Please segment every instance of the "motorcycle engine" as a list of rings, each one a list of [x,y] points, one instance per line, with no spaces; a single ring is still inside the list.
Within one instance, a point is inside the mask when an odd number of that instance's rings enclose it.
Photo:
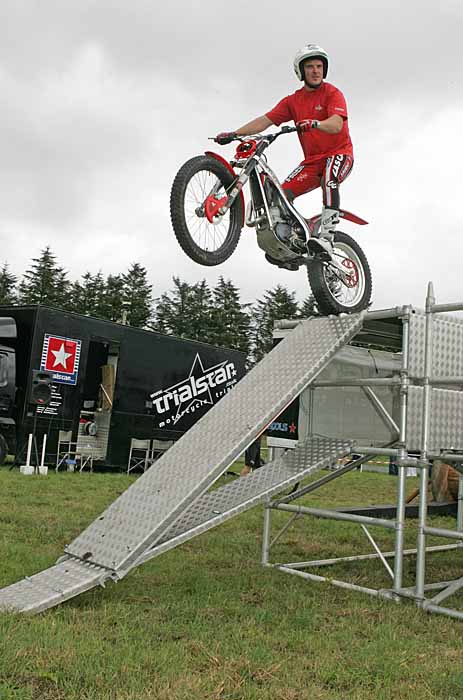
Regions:
[[[282,216],[282,211],[280,207],[274,205],[269,207],[269,211],[273,226],[271,229],[267,224],[256,226],[257,238],[258,244],[267,254],[272,260],[277,260],[286,263],[300,257],[305,250],[305,236],[301,237],[297,230],[298,222],[289,217]]]
[[[285,243],[289,242],[292,230],[290,225],[285,222],[281,222],[276,224],[275,228],[275,232],[278,239]]]
[[[270,214],[272,219],[275,224],[275,232],[278,239],[284,243],[288,244],[291,234],[291,226],[290,222],[286,219],[282,217],[280,208],[277,206],[271,206],[270,209]]]

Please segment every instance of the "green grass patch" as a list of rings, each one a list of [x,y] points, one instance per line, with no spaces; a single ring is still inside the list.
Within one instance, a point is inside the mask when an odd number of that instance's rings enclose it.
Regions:
[[[257,508],[143,565],[118,583],[91,591],[37,616],[0,614],[0,700],[371,700],[460,700],[463,696],[463,624],[444,617],[426,615],[411,603],[395,604],[322,584],[309,583],[261,566],[262,508]],[[17,471],[0,470],[0,587],[54,564],[65,546],[136,478],[114,474],[51,474],[47,477],[22,477]],[[272,562],[348,555],[372,551],[359,526],[300,517],[272,552]],[[326,507],[394,502],[398,480],[383,474],[353,472],[305,498],[302,503]],[[387,574],[378,562],[369,561],[329,568],[330,575],[368,586],[390,586]],[[436,581],[462,575],[462,553],[448,552],[429,556],[429,573]],[[392,534],[376,528],[371,530],[383,549],[393,549]],[[416,537],[415,523],[409,522],[405,531],[406,546],[414,547]],[[413,583],[415,557],[406,558],[405,581]],[[287,520],[287,514],[275,513],[271,516],[275,530]],[[451,518],[437,518],[434,523],[453,528]],[[418,483],[416,479],[406,480],[409,491]]]

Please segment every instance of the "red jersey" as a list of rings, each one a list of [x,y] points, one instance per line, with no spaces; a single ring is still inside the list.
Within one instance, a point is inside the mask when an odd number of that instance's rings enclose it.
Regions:
[[[347,154],[353,156],[353,149],[348,127],[346,102],[342,92],[330,83],[323,82],[319,88],[309,92],[305,87],[284,98],[270,111],[265,115],[277,126],[292,119],[295,123],[308,119],[324,120],[335,114],[340,115],[343,119],[343,126],[340,134],[328,134],[315,129],[299,134],[299,138],[304,154],[304,163],[309,163],[324,157],[337,154]]]

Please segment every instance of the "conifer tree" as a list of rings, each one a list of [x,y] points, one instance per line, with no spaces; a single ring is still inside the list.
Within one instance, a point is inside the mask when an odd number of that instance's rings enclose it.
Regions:
[[[129,325],[143,328],[148,324],[151,319],[153,302],[152,297],[152,287],[147,280],[147,271],[143,266],[138,263],[133,263],[126,274],[122,275],[123,285],[123,300],[128,316]]]
[[[204,278],[203,280],[193,285],[191,291],[191,304],[189,313],[190,339],[211,343],[211,339],[214,335],[214,322],[212,310],[212,293]]]
[[[213,292],[212,322],[211,327],[213,331],[209,341],[214,344],[239,350],[249,354],[251,341],[251,319],[248,310],[248,304],[241,304],[239,291],[230,280],[226,280],[221,276]]]
[[[6,261],[0,270],[0,304],[7,305],[15,304],[17,301],[17,295],[16,291],[17,277],[10,272],[8,263]]]
[[[120,274],[113,275],[109,274],[106,280],[101,309],[101,317],[105,319],[117,322],[121,321],[123,317],[123,301],[124,283],[123,276]]]
[[[163,293],[157,301],[155,313],[155,329],[161,332],[195,340],[207,341],[211,336],[211,293],[205,281],[191,285],[174,276],[173,279],[174,287],[172,291]]]
[[[67,309],[70,303],[70,283],[67,277],[67,272],[57,264],[56,259],[48,245],[41,253],[40,257],[32,259],[32,265],[25,273],[22,281],[19,286],[19,302],[22,304],[41,304],[63,309]]]
[[[289,292],[284,286],[278,285],[272,290],[268,290],[264,293],[264,297],[256,302],[252,309],[253,327],[253,360],[258,362],[272,347],[272,338],[274,323],[275,320],[284,319],[295,319],[298,315],[298,306],[294,292]]]
[[[300,308],[299,315],[302,318],[308,318],[312,316],[318,316],[319,314],[317,304],[314,297],[311,293],[302,303]]]
[[[82,277],[82,282],[77,281],[73,283],[71,294],[71,311],[85,315],[100,318],[105,318],[105,301],[106,285],[101,271],[94,275],[87,271]]]

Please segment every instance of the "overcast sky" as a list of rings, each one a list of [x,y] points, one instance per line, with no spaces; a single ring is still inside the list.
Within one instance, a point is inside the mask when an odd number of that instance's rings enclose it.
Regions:
[[[207,138],[223,130],[231,130],[270,109],[281,98],[300,87],[291,67],[295,50],[309,42],[322,45],[332,57],[328,80],[342,89],[348,101],[350,128],[355,150],[355,167],[341,191],[342,205],[370,221],[369,227],[343,226],[355,235],[369,258],[373,275],[375,309],[409,303],[423,307],[427,281],[433,279],[438,302],[463,300],[463,150],[461,133],[463,125],[463,1],[451,0],[425,5],[417,0],[304,2],[184,1],[162,4],[140,0],[2,0],[0,7],[0,91],[4,105],[0,115],[0,263],[7,262],[18,276],[48,244],[73,280],[85,272],[119,273],[136,261],[147,267],[155,296],[171,288],[173,274],[191,283],[204,278],[213,286],[221,274],[240,288],[242,301],[252,301],[280,282],[295,292],[301,301],[309,293],[305,273],[282,271],[266,263],[250,228],[244,230],[236,253],[221,266],[206,269],[190,261],[179,248],[169,224],[170,184],[183,161],[212,147]],[[302,160],[296,135],[281,138],[269,151],[269,161],[281,180]],[[320,189],[296,201],[303,214],[311,215],[321,207]],[[214,146],[230,157],[234,148]]]

